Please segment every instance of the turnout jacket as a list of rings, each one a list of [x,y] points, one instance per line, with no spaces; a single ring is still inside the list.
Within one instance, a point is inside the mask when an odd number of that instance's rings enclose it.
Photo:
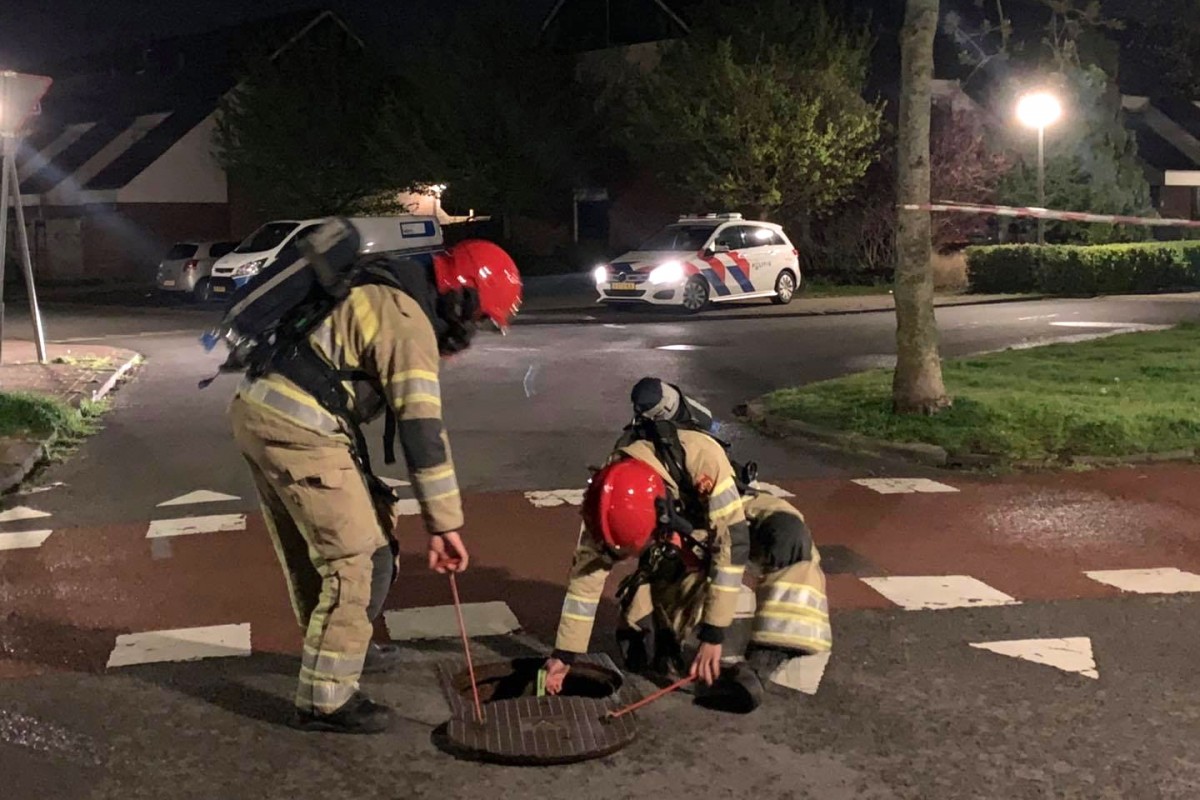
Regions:
[[[354,422],[362,426],[379,417],[389,405],[396,416],[398,438],[427,531],[436,534],[458,530],[464,524],[461,501],[449,440],[443,426],[439,374],[440,356],[436,335],[428,316],[415,299],[395,288],[377,283],[355,287],[308,336],[308,343],[347,392]],[[256,379],[246,378],[238,388],[238,395],[248,403],[270,412],[295,425],[353,446],[354,436],[343,420],[329,411],[312,395],[276,371]]]
[[[704,505],[705,519],[688,519],[696,528],[693,537],[705,543],[709,554],[706,596],[702,618],[697,634],[702,641],[719,644],[733,619],[750,549],[749,530],[733,468],[722,446],[707,434],[684,429],[677,432],[684,452],[686,470]],[[569,573],[569,583],[562,611],[555,645],[557,655],[565,660],[587,651],[598,607],[608,577],[614,566],[612,558],[598,548],[587,530],[582,530]],[[679,488],[657,455],[651,442],[636,441],[618,448],[609,459],[609,464],[627,455],[642,461],[658,473],[675,497],[679,497]]]

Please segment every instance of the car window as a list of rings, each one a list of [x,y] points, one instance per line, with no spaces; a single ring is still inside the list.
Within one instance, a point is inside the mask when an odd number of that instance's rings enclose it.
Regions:
[[[281,264],[297,257],[298,242],[321,226],[319,223],[306,226],[298,230],[295,235],[291,237],[280,251],[277,257],[277,261]]]
[[[708,241],[716,225],[686,225],[674,224],[666,227],[655,234],[638,246],[636,250],[649,251],[695,251],[703,247]]]
[[[235,252],[242,253],[251,253],[271,250],[278,246],[285,238],[297,228],[297,223],[289,222],[269,223],[262,226],[236,248]]]
[[[164,260],[175,260],[186,259],[194,257],[198,248],[196,244],[190,244],[178,243],[173,245],[164,257]]]
[[[738,250],[744,248],[744,241],[742,233],[744,226],[730,226],[719,233],[714,242],[715,245],[728,247],[731,250]]]
[[[781,239],[775,231],[769,228],[758,226],[754,226],[745,228],[746,247],[765,246],[771,246],[784,244]]]
[[[237,247],[237,243],[233,242],[220,242],[214,243],[210,246],[210,258],[218,259],[231,252]]]

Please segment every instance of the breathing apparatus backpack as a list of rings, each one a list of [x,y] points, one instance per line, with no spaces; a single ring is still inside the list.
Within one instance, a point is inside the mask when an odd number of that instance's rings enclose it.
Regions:
[[[308,336],[357,285],[384,284],[403,291],[415,299],[433,320],[436,292],[432,287],[432,254],[440,248],[440,236],[434,220],[417,222],[426,237],[411,250],[360,257],[361,238],[355,226],[343,218],[332,218],[290,248],[232,295],[219,327],[203,335],[202,343],[210,352],[223,340],[230,352],[217,374],[199,383],[205,389],[220,373],[243,372],[252,380],[273,372],[283,375],[315,398],[322,406],[341,421],[354,440],[353,452],[374,490],[393,494],[371,472],[367,447],[343,382],[370,378],[357,370],[335,370],[310,347]],[[395,415],[387,406],[384,437],[385,463],[394,463]]]

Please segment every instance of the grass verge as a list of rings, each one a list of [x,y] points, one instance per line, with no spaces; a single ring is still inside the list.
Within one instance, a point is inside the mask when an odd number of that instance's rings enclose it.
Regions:
[[[891,370],[879,370],[776,392],[765,398],[768,412],[827,428],[853,432],[892,442],[920,442],[941,446],[953,454],[986,454],[1007,461],[1063,461],[1075,456],[1128,456],[1200,448],[1200,325],[1185,324],[1166,331],[1123,334],[1081,343],[1051,345],[947,361],[942,366],[947,389],[954,397],[953,407],[933,417],[896,416],[891,413]]]
[[[109,408],[107,401],[84,401],[77,410],[57,399],[36,394],[17,392],[2,392],[0,396],[0,436],[11,437],[45,438],[54,433],[59,444],[68,446],[99,430],[99,419]]]

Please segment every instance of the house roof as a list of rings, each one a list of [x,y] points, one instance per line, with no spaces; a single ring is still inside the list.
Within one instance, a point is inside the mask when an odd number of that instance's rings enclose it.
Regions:
[[[236,85],[240,72],[256,58],[273,57],[306,33],[323,24],[345,25],[329,11],[308,11],[274,16],[237,25],[69,59],[46,66],[39,71],[56,79],[42,103],[43,112],[24,141],[18,160],[19,167],[57,140],[71,125],[94,122],[94,126],[21,182],[23,193],[44,194],[72,175],[124,133],[138,118],[153,114],[166,114],[165,118],[140,137],[136,137],[81,188],[85,190],[111,190],[123,188],[215,110],[221,97]]]
[[[696,5],[696,0],[558,0],[542,22],[539,38],[541,43],[554,48],[577,52],[676,38],[687,35],[690,28],[682,13]]]
[[[1191,101],[1172,98],[1155,98],[1124,96],[1123,100],[1125,125],[1136,137],[1139,158],[1148,166],[1158,171],[1200,171],[1200,109]]]

